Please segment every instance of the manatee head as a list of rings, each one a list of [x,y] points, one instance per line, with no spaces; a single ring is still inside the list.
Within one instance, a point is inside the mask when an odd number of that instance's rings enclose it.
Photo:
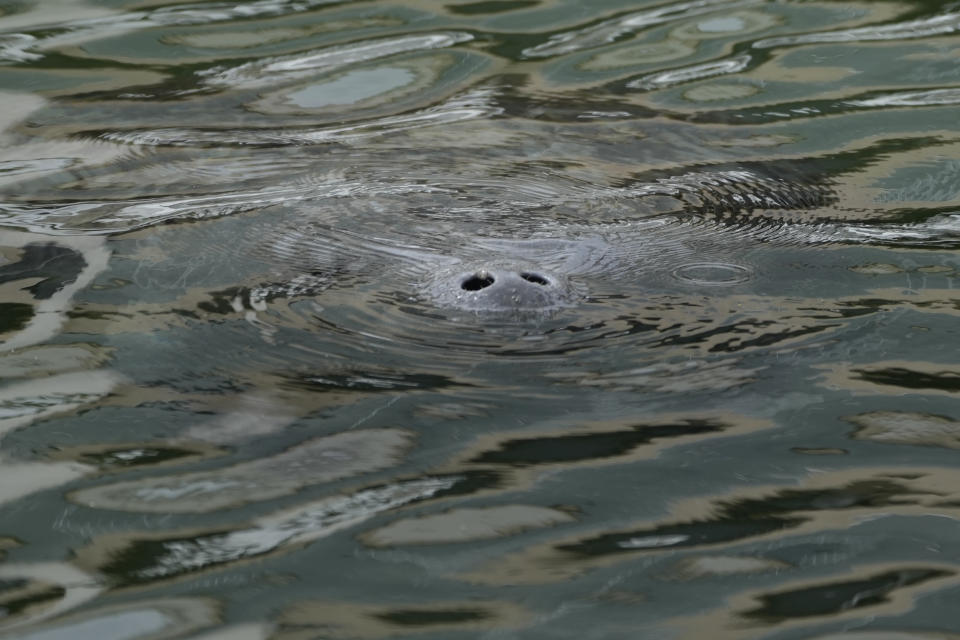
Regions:
[[[564,275],[542,269],[531,263],[508,261],[490,261],[454,265],[437,270],[423,285],[423,295],[437,306],[482,314],[535,314],[552,312],[562,308],[574,305],[581,296]]]

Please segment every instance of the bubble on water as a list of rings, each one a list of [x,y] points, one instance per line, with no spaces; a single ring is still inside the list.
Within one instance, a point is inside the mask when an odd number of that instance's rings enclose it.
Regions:
[[[673,270],[672,275],[683,282],[697,285],[710,286],[731,286],[747,282],[752,279],[752,270],[745,266],[730,263],[708,262],[700,262],[682,265]]]

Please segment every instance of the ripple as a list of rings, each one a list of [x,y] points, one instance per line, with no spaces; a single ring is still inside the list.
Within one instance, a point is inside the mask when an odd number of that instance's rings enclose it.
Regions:
[[[718,286],[730,286],[747,282],[752,278],[752,269],[741,265],[724,263],[699,262],[682,265],[673,270],[672,275],[682,281],[697,285]]]
[[[7,589],[0,589],[0,598],[4,612],[3,630],[25,627],[62,614],[87,602],[101,593],[105,589],[95,577],[67,564],[50,562],[44,563],[0,564],[0,579],[19,586],[14,589],[13,599],[3,593]]]
[[[80,407],[95,402],[109,394],[123,378],[110,370],[95,370],[90,371],[63,373],[39,379],[8,385],[0,389],[0,435],[10,431],[53,415],[70,412]]]
[[[720,60],[647,75],[627,83],[628,88],[651,90],[663,88],[696,80],[717,76],[734,74],[746,70],[752,62],[752,57],[747,53],[724,60]]]
[[[718,215],[729,215],[756,210],[778,210],[795,211],[819,208],[837,201],[828,181],[818,183],[801,177],[794,179],[763,174],[744,167],[736,169],[713,171],[698,171],[668,176],[659,176],[653,173],[639,176],[641,180],[645,178],[654,180],[628,188],[634,196],[667,195],[682,198],[692,211]]]
[[[267,180],[270,176],[250,176],[254,183],[250,189],[193,196],[171,195],[121,200],[108,199],[61,203],[0,204],[4,222],[42,232],[81,233],[88,235],[108,234],[130,231],[176,220],[206,220],[252,211],[260,211],[268,207],[319,198],[335,199],[380,193],[386,195],[409,192],[428,191],[423,185],[367,182],[347,179],[342,173],[316,173],[302,172],[294,181],[285,183]],[[96,239],[90,238],[85,241],[61,239],[57,242],[96,243]],[[242,170],[242,166],[232,169],[226,166],[223,171]],[[268,183],[263,186],[256,186],[257,182]]]
[[[549,377],[567,384],[616,390],[649,391],[671,393],[690,393],[708,391],[725,391],[744,386],[756,380],[758,374],[763,368],[748,368],[737,360],[724,359],[719,361],[695,360],[691,359],[675,363],[667,362],[627,369],[590,371],[588,376],[582,371],[553,373]]]
[[[716,38],[724,38],[734,35],[738,35],[764,30],[772,27],[781,23],[783,19],[778,16],[750,10],[735,11],[697,21],[691,24],[678,27],[671,34],[671,39],[684,40],[704,40]]]
[[[497,566],[483,566],[463,576],[468,580],[488,584],[540,583],[562,581],[600,567],[625,564],[630,557],[674,554],[683,550],[725,549],[758,538],[784,538],[791,533],[806,532],[822,536],[847,522],[892,513],[925,513],[932,509],[956,509],[956,504],[938,504],[944,497],[940,488],[944,478],[927,478],[922,472],[916,482],[894,478],[882,470],[876,475],[843,472],[823,473],[800,488],[766,489],[762,494],[753,489],[740,496],[711,496],[673,505],[673,519],[656,522],[642,521],[639,527],[602,531],[542,543],[503,558]]]
[[[723,302],[710,289],[747,284],[755,275],[755,267],[725,260],[757,246],[759,242],[808,241],[802,229],[734,226],[704,222],[681,223],[670,217],[597,225],[531,224],[536,218],[499,218],[480,210],[466,220],[427,217],[424,227],[410,223],[403,230],[377,219],[375,204],[360,199],[332,211],[348,228],[307,220],[294,210],[284,219],[272,214],[270,228],[252,234],[255,255],[289,275],[273,280],[271,298],[288,297],[288,319],[273,316],[272,321],[295,324],[300,330],[329,332],[352,350],[365,351],[371,343],[395,355],[423,349],[443,351],[451,364],[485,353],[511,357],[539,355],[551,360],[572,352],[597,351],[597,357],[620,344],[631,344],[631,350],[654,348],[718,352],[765,347],[842,327],[842,317],[815,314],[779,299],[774,313],[771,302],[748,296]],[[502,270],[540,274],[565,292],[553,305],[488,307],[460,289],[470,274]],[[702,384],[709,375],[699,371],[649,371],[662,387]],[[624,367],[637,373],[594,377],[614,387],[643,379],[641,371],[649,362]],[[717,362],[718,371],[730,373],[723,383],[734,386],[751,381],[753,367],[727,369]],[[302,273],[322,277],[324,285],[312,292],[299,285]],[[705,298],[689,301],[690,289],[696,289]],[[758,312],[744,318],[741,304]],[[485,226],[497,233],[497,237],[482,236]]]
[[[823,32],[789,36],[776,37],[759,40],[753,43],[754,48],[761,49],[817,43],[844,43],[914,39],[954,33],[960,28],[960,13],[946,13],[941,15],[893,24],[863,27],[830,32]]]
[[[142,637],[166,637],[186,634],[208,627],[217,621],[217,608],[212,600],[192,597],[188,599],[171,598],[154,600],[145,600],[89,610],[83,613],[60,618],[53,622],[23,628],[10,634],[2,633],[0,637],[6,640],[48,640],[52,638],[81,637],[96,637],[105,640],[129,640],[131,631]]]
[[[58,373],[63,373],[71,371],[96,369],[105,363],[110,356],[107,351],[93,345],[84,345],[47,345],[24,348],[8,353],[0,354],[0,380],[22,378],[45,377]]]
[[[187,197],[144,198],[131,204],[106,201],[75,202],[66,205],[16,204],[0,204],[0,213],[5,215],[3,222],[39,231],[54,231],[77,232],[88,234],[106,234],[132,230],[155,225],[172,219],[187,220],[196,220],[220,217],[284,202],[303,196],[303,190],[289,187],[275,187],[246,192]]]
[[[883,245],[897,247],[909,247],[939,249],[960,247],[960,214],[945,214],[932,217],[924,222],[912,224],[848,225],[833,228],[831,236],[834,241],[861,244]]]
[[[142,512],[172,513],[199,513],[229,508],[290,494],[310,485],[333,481],[382,469],[397,463],[409,445],[411,434],[400,430],[360,430],[323,437],[301,444],[285,452],[224,468],[116,483],[81,490],[71,494],[71,500],[95,508]]]
[[[414,502],[426,499],[453,487],[461,477],[429,477],[403,481],[311,502],[258,518],[244,528],[203,533],[184,533],[139,534],[132,539],[121,541],[107,539],[100,545],[96,539],[91,547],[80,552],[82,563],[99,564],[100,571],[120,584],[145,583],[206,569],[213,569],[325,537],[341,529],[354,526],[383,512]]]
[[[124,163],[123,168],[113,167],[84,176],[85,189],[107,191],[123,196],[133,193],[142,193],[143,185],[149,185],[153,191],[166,190],[171,196],[179,191],[186,195],[197,191],[196,184],[184,184],[184,176],[189,175],[203,184],[208,193],[225,186],[234,191],[259,185],[272,186],[283,183],[312,181],[319,191],[332,182],[343,180],[337,174],[319,171],[313,159],[299,154],[294,156],[263,152],[225,156],[218,153],[205,154],[183,159],[171,158],[169,154],[155,154],[135,163]],[[131,145],[131,149],[141,148]]]
[[[343,126],[292,126],[256,128],[168,128],[101,133],[101,137],[106,140],[128,144],[163,146],[285,146],[345,143],[421,127],[447,124],[467,120],[492,117],[502,111],[491,102],[496,91],[488,88],[479,88],[456,95],[437,105],[399,115],[385,116]]]
[[[690,2],[680,2],[653,9],[630,13],[614,19],[602,21],[591,26],[554,35],[546,42],[523,50],[523,56],[527,58],[541,58],[561,55],[605,45],[613,42],[625,35],[658,25],[685,20],[691,17],[713,12],[727,11],[733,8],[758,4],[755,0],[695,0]]]
[[[470,34],[451,32],[395,37],[363,42],[357,44],[333,47],[316,52],[260,60],[229,69],[214,68],[198,72],[207,86],[216,88],[257,89],[296,81],[321,72],[328,72],[362,62],[366,62],[403,53],[450,47],[474,39]]]
[[[385,526],[363,533],[359,538],[365,545],[373,547],[391,547],[399,545],[425,545],[458,543],[511,536],[525,531],[576,521],[573,516],[561,510],[533,505],[502,505],[493,507],[456,509],[442,513],[395,521]]]
[[[164,7],[146,11],[139,11],[76,19],[60,22],[47,20],[47,13],[37,17],[36,24],[30,24],[31,29],[47,34],[39,37],[26,33],[12,33],[0,34],[0,58],[14,62],[34,61],[44,58],[43,54],[36,52],[115,36],[156,27],[199,25],[260,17],[279,16],[306,11],[315,7],[334,3],[338,0],[255,0],[241,5],[215,2]]]
[[[937,89],[922,91],[896,92],[867,99],[846,101],[846,104],[859,107],[878,107],[882,108],[893,107],[919,106],[947,105],[960,103],[960,89],[954,88],[947,89]]]

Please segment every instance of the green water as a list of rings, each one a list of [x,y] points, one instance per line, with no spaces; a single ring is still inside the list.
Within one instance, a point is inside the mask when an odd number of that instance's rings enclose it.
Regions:
[[[339,638],[918,640],[958,637],[960,386],[960,259],[960,13],[952,3],[699,0],[675,3],[541,0],[471,2],[260,0],[235,3],[33,0],[0,5],[0,640],[98,639],[297,640]]]

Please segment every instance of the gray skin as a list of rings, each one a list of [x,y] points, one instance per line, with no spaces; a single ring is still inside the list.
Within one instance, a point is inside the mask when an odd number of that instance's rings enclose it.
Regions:
[[[442,311],[486,317],[539,317],[580,304],[588,295],[581,280],[629,278],[634,281],[639,273],[650,274],[705,260],[713,253],[732,257],[739,249],[765,240],[791,241],[762,223],[767,212],[812,209],[831,203],[834,197],[827,187],[783,180],[739,169],[690,173],[616,190],[621,208],[625,202],[638,213],[636,218],[594,223],[562,224],[549,219],[525,218],[526,226],[516,225],[517,214],[482,220],[474,217],[455,222],[438,217],[437,225],[429,224],[430,239],[410,231],[404,238],[405,229],[362,227],[355,231],[324,222],[297,221],[273,235],[274,258],[296,273],[316,273],[319,267],[330,275],[315,287],[284,292],[283,284],[269,284],[271,298],[315,294],[348,272],[382,279],[385,287],[393,289],[400,283],[415,298]],[[644,215],[644,204],[666,198],[678,203],[672,212],[661,215]],[[361,201],[348,216],[339,211],[340,219],[357,220],[371,203]],[[812,236],[806,228],[803,241],[809,242]]]
[[[471,269],[444,271],[423,289],[438,305],[474,312],[531,311],[548,312],[573,304],[577,297],[576,292],[565,277],[546,271],[534,265],[515,262],[482,263]]]
[[[642,218],[632,222],[567,227],[568,237],[563,239],[484,239],[474,252],[494,256],[488,259],[458,261],[429,275],[420,287],[420,293],[439,307],[485,315],[512,315],[548,314],[566,307],[574,306],[584,299],[586,293],[575,285],[577,276],[629,277],[677,261],[696,262],[698,230],[684,225],[685,215],[655,218]],[[701,213],[717,220],[751,213],[757,209],[809,209],[831,202],[832,194],[822,186],[783,181],[740,170],[683,175],[626,189],[635,203],[667,195],[683,203],[684,214]],[[736,248],[738,240],[753,242],[751,231],[736,224],[721,225],[726,252]],[[717,243],[717,227],[699,232],[711,244]],[[420,260],[430,263],[425,255]]]

